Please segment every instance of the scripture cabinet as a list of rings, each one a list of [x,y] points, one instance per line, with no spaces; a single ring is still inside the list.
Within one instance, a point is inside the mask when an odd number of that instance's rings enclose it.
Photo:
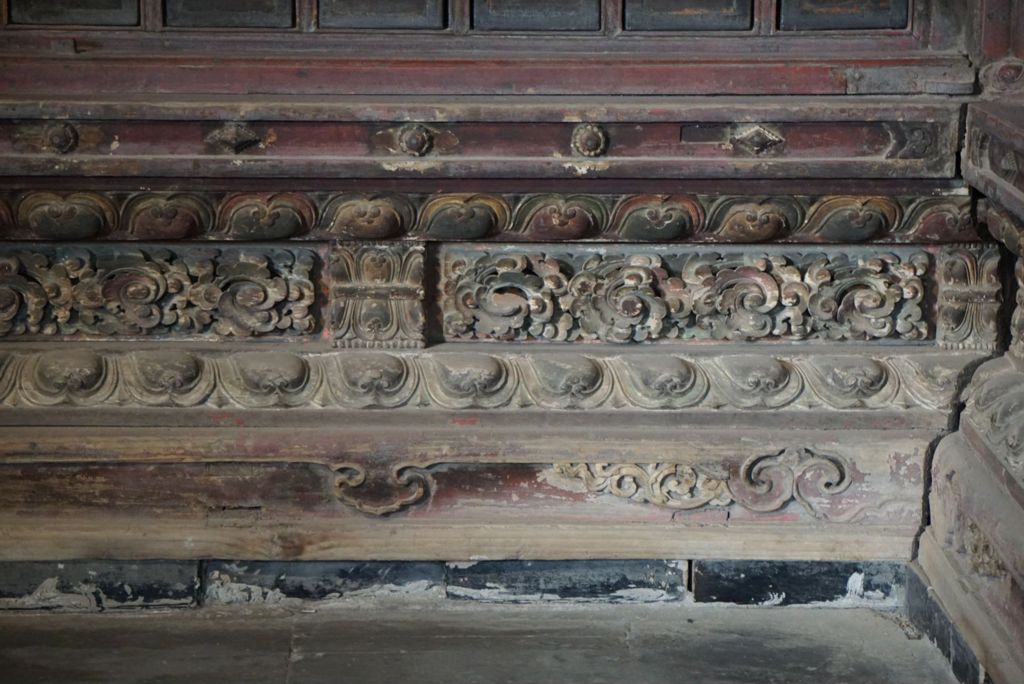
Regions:
[[[909,560],[921,527],[933,445],[948,431],[973,368],[1008,349],[1009,257],[992,238],[1011,244],[1019,214],[1020,146],[1010,131],[1023,80],[1018,8],[925,0],[204,0],[3,0],[0,17],[0,558],[141,558],[420,559],[613,557]],[[992,407],[1000,380],[974,404]]]

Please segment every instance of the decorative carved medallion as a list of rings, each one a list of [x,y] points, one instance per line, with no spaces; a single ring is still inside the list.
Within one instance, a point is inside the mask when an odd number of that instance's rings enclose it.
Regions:
[[[999,338],[999,320],[1001,305],[1002,284],[1000,280],[1000,251],[997,245],[944,248],[941,252],[937,271],[940,283],[940,298],[937,325],[937,340],[944,348],[996,349]]]
[[[600,409],[614,411],[739,409],[744,410],[948,410],[956,398],[963,369],[980,357],[976,354],[924,353],[900,354],[853,351],[848,354],[717,354],[687,357],[664,353],[604,354],[555,353],[399,352],[346,351],[320,354],[242,350],[218,352],[179,349],[99,352],[81,349],[75,351],[13,352],[0,355],[0,403],[27,408],[73,403],[113,409],[164,406],[264,408],[498,410]]]
[[[179,333],[189,335],[253,336],[275,334],[308,334],[317,327],[311,307],[316,293],[311,279],[317,255],[308,250],[223,249],[206,248],[174,251],[160,248],[137,249],[115,248],[92,250],[71,247],[55,249],[25,247],[0,254],[0,336],[51,335],[78,335],[111,336]]]
[[[330,264],[332,281],[331,308],[331,330],[338,347],[377,347],[388,348],[421,347],[425,344],[423,302],[423,246],[414,244],[384,245],[349,243],[335,246],[331,249]]]
[[[930,333],[923,315],[924,284],[921,278],[929,270],[930,259],[926,253],[789,254],[644,251],[640,250],[545,252],[506,249],[492,252],[447,247],[443,254],[442,299],[445,339],[589,341],[621,343],[673,339],[787,339],[864,340],[890,338],[921,341]]]
[[[806,449],[787,449],[775,454],[750,458],[737,468],[722,464],[695,465],[671,464],[632,464],[566,463],[553,465],[556,474],[580,480],[589,492],[605,493],[638,502],[676,509],[697,509],[706,506],[725,506],[735,503],[754,512],[777,511],[794,499],[816,518],[828,518],[828,512],[820,508],[820,500],[842,493],[850,486],[851,481],[846,462],[841,457],[818,454]]]

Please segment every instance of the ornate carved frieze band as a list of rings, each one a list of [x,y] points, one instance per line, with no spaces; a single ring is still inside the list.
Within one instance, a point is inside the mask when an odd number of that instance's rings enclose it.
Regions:
[[[978,241],[979,237],[967,193],[932,196],[805,196],[524,194],[307,193],[113,192],[38,192],[0,193],[0,236],[4,239],[45,240],[217,240],[342,239],[379,240],[401,238],[424,240],[575,241],[585,240],[642,242],[679,241],[718,243],[798,242],[843,243],[875,241],[896,242]]]
[[[187,336],[228,336],[303,335],[316,331],[314,272],[318,257],[313,251],[251,248],[195,248],[174,250],[156,246],[89,249],[78,247],[48,247],[23,245],[0,250],[0,337],[59,336],[136,336],[174,333]]]
[[[981,357],[970,353],[913,352],[904,354],[853,349],[846,353],[808,354],[716,351],[686,356],[659,352],[631,354],[548,352],[377,352],[350,350],[321,354],[301,354],[284,351],[207,352],[176,349],[101,352],[80,348],[33,352],[11,352],[0,355],[0,403],[11,407],[77,406],[110,408],[201,407],[356,409],[368,408],[642,410],[731,409],[760,410],[824,408],[869,410],[902,409],[947,410],[954,401],[963,369]]]
[[[931,257],[922,251],[777,253],[653,250],[649,248],[579,249],[573,251],[445,247],[442,258],[442,302],[446,340],[504,340],[597,341],[619,343],[677,339],[758,340],[925,340],[932,334],[923,308],[926,276],[931,268]]]
[[[851,483],[850,465],[841,457],[817,453],[806,449],[787,449],[775,454],[754,456],[741,463],[713,463],[692,465],[664,463],[646,464],[568,463],[554,464],[555,475],[578,479],[589,492],[605,493],[640,503],[648,503],[667,508],[689,510],[710,506],[727,506],[735,503],[748,510],[764,513],[779,510],[795,499],[813,517],[828,519],[830,513],[819,505],[823,500],[846,491]]]
[[[424,250],[422,245],[405,243],[387,246],[361,243],[348,243],[333,246],[330,255],[331,282],[331,329],[337,347],[388,348],[412,348],[425,346],[423,299],[423,268]]]

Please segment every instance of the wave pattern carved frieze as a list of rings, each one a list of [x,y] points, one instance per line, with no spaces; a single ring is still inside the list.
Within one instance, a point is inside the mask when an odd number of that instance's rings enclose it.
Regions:
[[[417,240],[580,241],[614,241],[637,242],[684,241],[711,243],[803,242],[844,243],[867,242],[977,241],[979,237],[966,193],[927,197],[871,195],[634,195],[462,193],[423,194],[405,193],[199,192],[36,192],[0,193],[0,235],[2,239],[33,240],[346,240],[413,239]]]
[[[98,352],[81,348],[31,352],[12,352],[0,355],[0,403],[20,407],[76,406],[104,408],[201,407],[356,409],[570,409],[633,410],[744,409],[759,410],[806,409],[865,410],[908,409],[947,410],[953,403],[963,369],[978,357],[972,354],[867,352],[861,350],[846,354],[724,353],[706,355],[494,352],[416,352],[394,353],[352,350],[321,354],[303,354],[281,351],[202,352],[173,349]]]

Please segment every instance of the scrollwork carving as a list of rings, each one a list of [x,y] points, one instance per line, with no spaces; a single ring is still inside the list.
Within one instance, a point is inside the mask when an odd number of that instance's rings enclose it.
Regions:
[[[793,499],[816,518],[829,519],[829,499],[841,494],[849,488],[851,481],[848,464],[838,456],[820,454],[808,449],[786,449],[778,453],[749,458],[740,465],[729,467],[724,464],[689,465],[666,463],[644,464],[562,463],[552,466],[556,475],[581,481],[588,492],[608,494],[640,503],[648,503],[671,509],[690,510],[710,506],[727,506],[734,503],[748,510],[763,513],[781,510]]]
[[[639,342],[667,339],[879,339],[893,337],[905,340],[927,339],[929,331],[923,313],[924,284],[922,278],[930,266],[927,254],[866,254],[855,259],[846,255],[808,254],[803,255],[690,253],[672,254],[639,252],[607,255],[599,252],[545,253],[505,250],[491,254],[452,248],[445,255],[442,287],[445,336],[452,340],[466,339]]]
[[[315,254],[309,251],[192,249],[178,252],[162,249],[114,249],[98,251],[65,248],[50,250],[19,251],[0,258],[0,335],[79,335],[108,336],[164,334],[244,336],[311,333],[315,327],[314,302],[316,292],[310,279],[315,265]]]
[[[384,466],[365,467],[357,464],[343,464],[335,468],[337,497],[344,503],[366,514],[380,516],[391,514],[428,499],[436,487],[435,481],[427,469],[415,466],[401,465],[391,468]]]

